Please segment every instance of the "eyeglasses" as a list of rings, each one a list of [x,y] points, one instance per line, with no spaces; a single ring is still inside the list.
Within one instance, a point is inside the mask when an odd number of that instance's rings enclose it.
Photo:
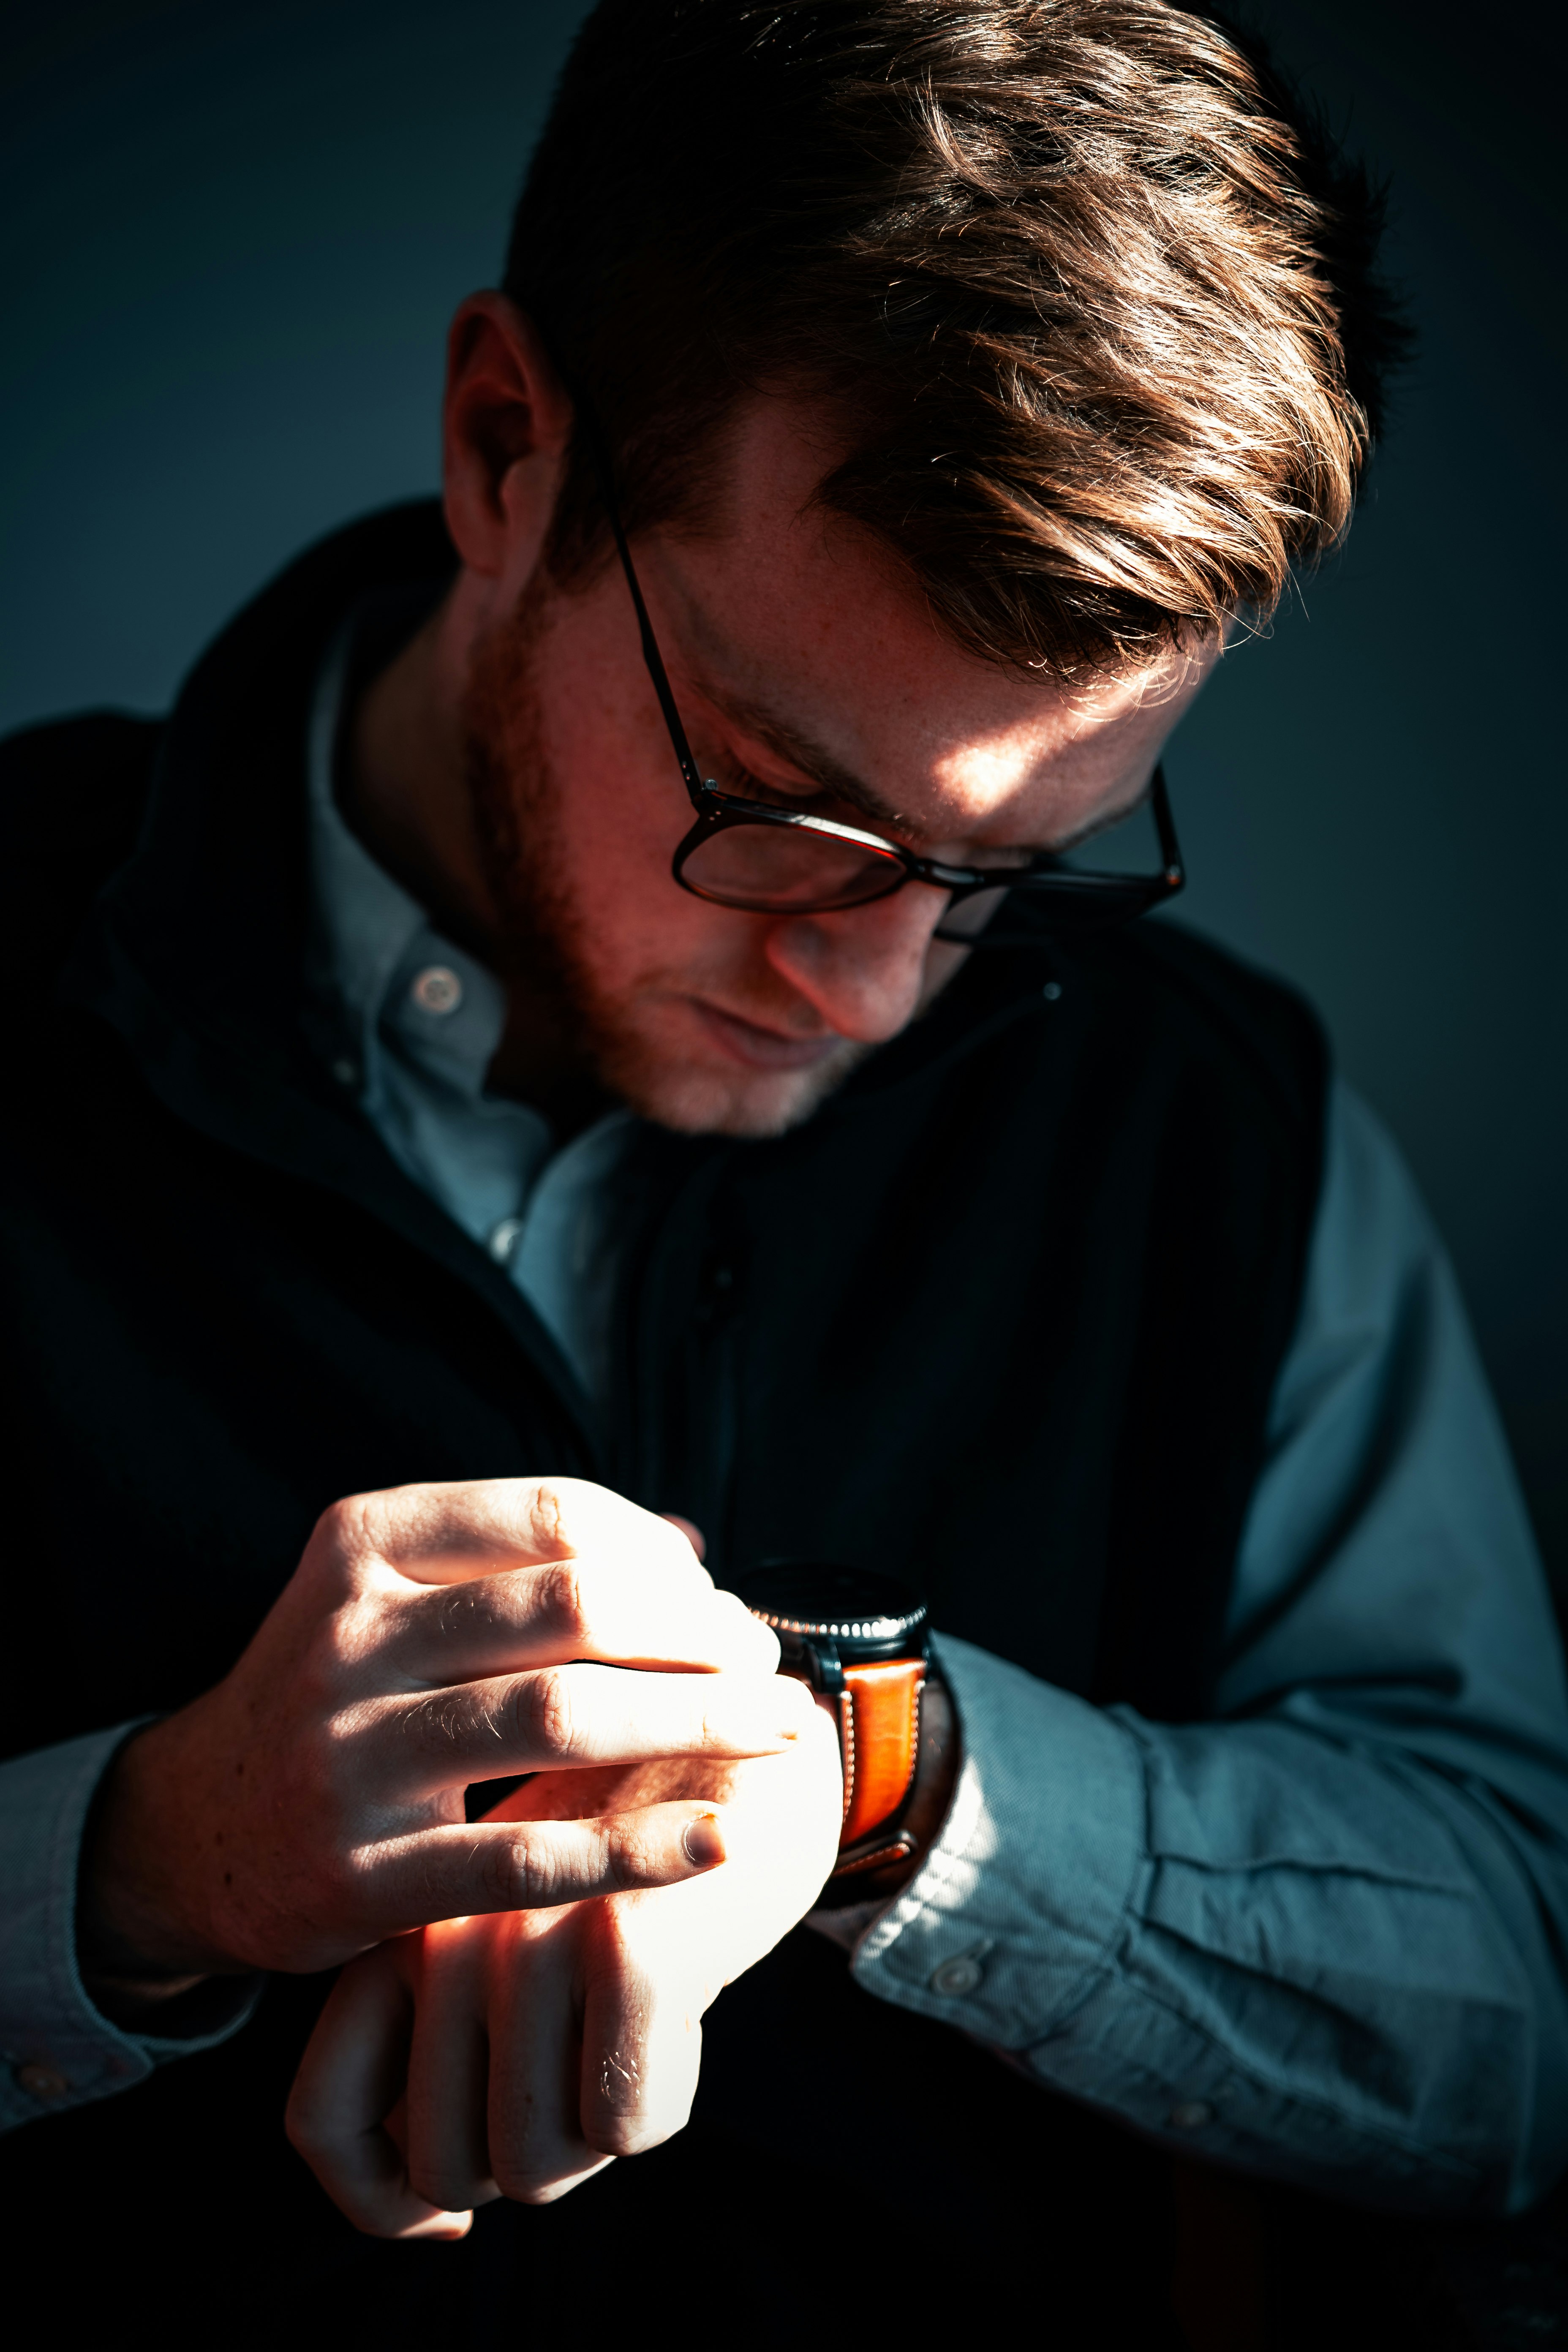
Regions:
[[[1094,871],[1068,866],[1054,854],[1001,856],[991,866],[957,866],[922,856],[876,834],[795,810],[736,796],[700,776],[649,618],[613,490],[607,459],[595,426],[586,436],[608,520],[639,625],[642,651],[696,820],[673,854],[672,875],[680,887],[703,900],[739,911],[802,916],[847,910],[885,899],[913,880],[949,894],[951,910],[934,935],[969,947],[1018,944],[989,925],[1003,896],[1017,891],[1043,914],[1050,929],[1079,932],[1124,923],[1173,898],[1184,887],[1184,872],[1163,771],[1155,767],[1150,798],[1163,864],[1157,875]],[[952,908],[965,902],[963,915],[949,929]]]

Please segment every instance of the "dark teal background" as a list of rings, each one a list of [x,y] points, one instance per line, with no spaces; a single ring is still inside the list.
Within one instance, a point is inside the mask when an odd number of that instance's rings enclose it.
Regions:
[[[1254,13],[1394,185],[1391,257],[1422,337],[1352,541],[1258,642],[1237,650],[1176,740],[1169,767],[1193,876],[1191,919],[1309,989],[1328,1017],[1343,1065],[1399,1134],[1454,1248],[1553,1568],[1568,1581],[1568,982],[1559,915],[1568,837],[1560,742],[1563,368],[1561,10],[1483,12],[1411,0],[1275,0]],[[94,702],[161,708],[203,641],[265,576],[310,537],[376,503],[435,486],[443,324],[458,296],[498,274],[508,208],[579,8],[566,0],[57,0],[0,11],[0,727]],[[26,1018],[25,973],[10,1017]]]

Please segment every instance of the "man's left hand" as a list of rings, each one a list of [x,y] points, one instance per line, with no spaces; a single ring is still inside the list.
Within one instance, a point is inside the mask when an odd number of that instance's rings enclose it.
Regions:
[[[350,1964],[338,1981],[309,2045],[288,2107],[289,2138],[357,2228],[384,2237],[462,2236],[476,2206],[502,2195],[531,2204],[554,2200],[612,2159],[656,2146],[684,2126],[697,2084],[703,2014],[725,1985],[755,1963],[812,1907],[834,1865],[842,1816],[842,1769],[834,1720],[819,1707],[816,1733],[785,1754],[726,1764],[673,1759],[634,1767],[539,1774],[497,1809],[491,1819],[573,1819],[681,1797],[722,1802],[727,1861],[703,1876],[669,1887],[592,1898],[545,1910],[452,1919],[396,1938]]]

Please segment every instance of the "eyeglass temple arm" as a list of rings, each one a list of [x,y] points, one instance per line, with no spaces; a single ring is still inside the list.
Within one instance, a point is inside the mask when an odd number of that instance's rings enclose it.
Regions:
[[[657,642],[622,523],[606,453],[596,423],[578,402],[578,425],[597,480],[601,497],[637,619],[643,655],[690,800],[698,810],[704,805],[703,782],[689,743]]]
[[[1152,781],[1152,807],[1167,885],[1173,893],[1185,886],[1184,867],[1173,821],[1163,764],[1156,763]]]

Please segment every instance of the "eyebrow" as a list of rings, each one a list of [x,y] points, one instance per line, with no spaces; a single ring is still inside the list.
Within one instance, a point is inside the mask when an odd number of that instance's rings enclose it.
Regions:
[[[762,704],[745,696],[721,689],[704,679],[700,689],[721,715],[751,732],[777,754],[874,822],[892,830],[920,834],[921,829],[836,760],[832,754]],[[1068,838],[1049,845],[1018,845],[1035,856],[1065,856],[1100,835],[1114,830],[1149,804],[1152,790],[1152,779],[1123,807],[1092,815]]]
[[[701,689],[709,702],[728,719],[750,732],[780,757],[873,821],[896,829],[911,830],[910,820],[835,759],[831,753],[762,704],[704,682]]]

